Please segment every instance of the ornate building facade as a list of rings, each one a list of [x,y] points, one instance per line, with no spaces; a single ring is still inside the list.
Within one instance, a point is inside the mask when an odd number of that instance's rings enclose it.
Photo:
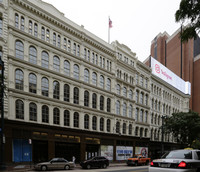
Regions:
[[[127,154],[134,154],[136,149],[143,147],[148,149],[149,153],[161,151],[158,146],[163,141],[170,148],[176,147],[176,139],[171,135],[165,135],[164,141],[161,137],[162,116],[171,114],[180,111],[189,111],[189,96],[184,94],[151,73],[151,69],[137,59],[135,54],[125,45],[121,44],[117,41],[109,44],[78,25],[69,20],[60,12],[51,5],[40,0],[0,0],[0,43],[1,57],[5,64],[5,75],[6,95],[4,99],[5,129],[5,147],[6,153],[5,158],[6,162],[22,162],[31,161],[35,162],[44,161],[54,157],[63,157],[70,160],[73,155],[80,161],[89,157],[102,154],[105,147],[111,149],[109,157],[112,161],[120,160],[119,149],[131,148],[132,152]]]

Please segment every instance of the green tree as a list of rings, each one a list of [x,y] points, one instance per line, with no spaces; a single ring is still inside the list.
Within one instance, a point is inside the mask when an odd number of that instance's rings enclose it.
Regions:
[[[179,8],[176,12],[175,14],[175,18],[176,22],[186,23],[187,25],[187,26],[183,28],[183,30],[181,34],[181,37],[182,41],[188,41],[188,39],[195,38],[197,37],[197,35],[200,31],[200,1],[198,0],[181,0]]]
[[[197,139],[200,133],[200,117],[198,113],[191,111],[187,112],[185,112],[173,113],[172,116],[166,118],[164,124],[163,123],[163,128],[165,132],[173,133],[173,134],[177,139],[178,137],[179,142],[183,144],[188,144],[186,145],[191,146],[193,141]]]

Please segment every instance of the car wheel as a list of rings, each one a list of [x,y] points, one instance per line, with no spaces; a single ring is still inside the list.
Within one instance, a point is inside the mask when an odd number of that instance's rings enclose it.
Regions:
[[[88,169],[92,168],[91,167],[91,165],[89,164],[85,167]]]
[[[149,161],[146,161],[145,165],[149,165]]]
[[[138,166],[138,162],[135,162],[135,166]]]
[[[47,166],[43,165],[42,167],[41,165],[41,171],[46,171],[47,170]]]
[[[102,166],[104,169],[108,167],[106,166],[108,165],[104,164]]]
[[[67,164],[64,168],[65,170],[69,170],[70,168],[69,164],[68,166]]]

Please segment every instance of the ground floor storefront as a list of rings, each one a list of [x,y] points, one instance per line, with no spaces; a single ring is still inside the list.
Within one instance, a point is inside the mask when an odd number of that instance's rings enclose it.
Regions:
[[[62,157],[68,160],[72,161],[72,156],[76,156],[76,162],[78,163],[83,160],[87,159],[94,156],[106,156],[109,160],[114,161],[123,161],[136,153],[144,154],[142,155],[146,156],[150,156],[159,146],[154,146],[154,144],[150,143],[149,138],[143,138],[126,136],[115,134],[94,132],[82,130],[78,130],[69,128],[64,128],[46,125],[33,124],[13,121],[5,120],[5,162],[10,163],[28,162],[35,163],[49,160],[55,157]]]

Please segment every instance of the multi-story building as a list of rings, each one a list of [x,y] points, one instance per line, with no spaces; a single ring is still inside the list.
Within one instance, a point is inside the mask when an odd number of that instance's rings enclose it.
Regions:
[[[200,78],[199,74],[200,66],[200,59],[199,61],[200,53],[200,38],[198,37],[195,39],[190,39],[186,42],[181,42],[180,37],[181,27],[175,31],[172,35],[170,35],[166,32],[162,33],[160,33],[152,40],[151,45],[150,52],[152,57],[153,57],[172,71],[177,75],[186,81],[189,81],[191,84],[191,90],[190,109],[199,113],[200,113],[200,108],[199,104],[200,100],[200,91],[199,86]],[[148,64],[148,59],[146,59],[144,63]]]
[[[85,29],[69,20],[60,12],[51,5],[40,0],[0,0],[0,39],[1,57],[5,64],[5,78],[6,94],[4,99],[5,129],[5,162],[14,162],[31,161],[35,162],[42,161],[58,156],[71,160],[72,156],[76,157],[77,161],[96,155],[107,155],[110,160],[122,160],[144,147],[151,152],[157,150],[162,140],[160,128],[162,116],[169,115],[174,111],[188,111],[189,96],[181,92],[152,74],[150,68],[138,60],[135,54],[126,46],[116,41],[110,45]],[[175,138],[166,136],[164,141],[167,146],[176,147]]]

